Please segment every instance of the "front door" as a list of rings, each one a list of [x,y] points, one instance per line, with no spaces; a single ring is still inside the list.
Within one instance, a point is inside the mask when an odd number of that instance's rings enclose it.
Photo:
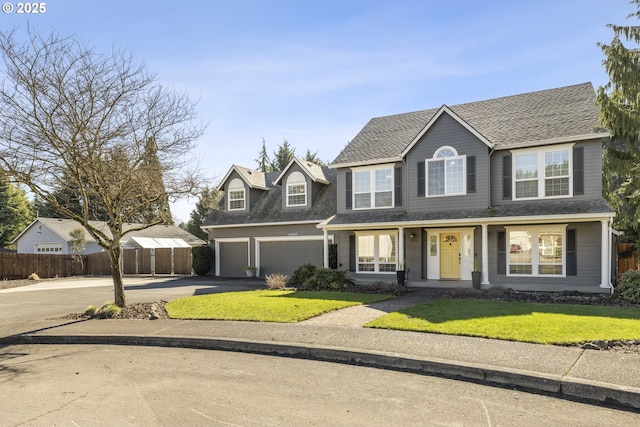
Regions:
[[[443,233],[439,235],[441,240],[440,245],[441,249],[440,256],[440,279],[460,279],[460,264],[461,259],[460,244],[460,233]]]

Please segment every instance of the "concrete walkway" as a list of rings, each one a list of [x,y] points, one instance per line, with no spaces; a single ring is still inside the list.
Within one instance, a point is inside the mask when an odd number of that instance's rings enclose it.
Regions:
[[[363,324],[383,314],[436,298],[438,291],[417,289],[411,293],[388,301],[336,311],[296,324],[255,322],[178,320],[96,320],[69,321],[48,319],[14,326],[12,335],[0,339],[0,345],[37,344],[94,344],[180,347],[257,353],[362,365],[511,387],[640,411],[640,355],[588,350],[572,347],[542,345],[467,337],[362,328]]]

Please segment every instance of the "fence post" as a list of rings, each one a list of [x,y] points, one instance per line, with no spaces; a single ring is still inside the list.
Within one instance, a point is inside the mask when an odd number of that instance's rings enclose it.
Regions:
[[[155,248],[151,248],[150,251],[150,258],[151,274],[153,276],[155,276]]]

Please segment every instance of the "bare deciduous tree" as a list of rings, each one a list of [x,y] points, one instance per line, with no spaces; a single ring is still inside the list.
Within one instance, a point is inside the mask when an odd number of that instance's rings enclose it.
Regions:
[[[171,221],[167,203],[187,194],[196,194],[201,180],[187,155],[204,129],[197,121],[195,105],[187,96],[161,86],[156,76],[148,73],[144,64],[136,62],[130,52],[116,49],[108,54],[99,54],[74,38],[53,34],[45,37],[28,28],[26,42],[18,42],[17,32],[0,32],[0,53],[4,62],[4,77],[0,90],[0,166],[17,182],[23,183],[37,198],[50,204],[61,216],[79,221],[109,254],[113,276],[115,305],[126,306],[120,259],[124,223],[144,221],[142,225],[127,232]],[[67,186],[78,194],[83,211],[75,213],[57,201],[54,192]],[[106,213],[108,230],[92,226],[89,222],[89,206],[98,207]]]
[[[69,234],[71,247],[72,256],[74,261],[80,264],[82,270],[84,270],[84,260],[82,252],[84,251],[86,246],[85,231],[83,228],[77,228],[72,230]]]

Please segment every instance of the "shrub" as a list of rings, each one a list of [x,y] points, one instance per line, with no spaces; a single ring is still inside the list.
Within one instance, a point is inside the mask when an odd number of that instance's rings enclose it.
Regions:
[[[315,265],[309,263],[300,266],[293,272],[286,285],[301,286],[315,274],[317,269]]]
[[[208,274],[211,268],[213,260],[213,256],[211,247],[207,246],[198,246],[192,248],[192,267],[194,271],[197,275],[203,276]]]
[[[30,274],[28,277],[29,280],[40,280],[40,278],[38,274],[34,272],[35,273]]]
[[[112,318],[119,314],[121,312],[121,308],[116,305],[113,303],[108,303],[104,305],[103,306],[99,311],[99,315],[104,318]]]
[[[98,307],[94,305],[90,305],[84,310],[83,315],[88,316],[94,316],[98,310]]]
[[[635,304],[640,304],[640,270],[630,270],[622,274],[621,278],[620,283],[617,288],[617,292],[621,298],[629,301]]]
[[[356,287],[357,290],[362,292],[369,293],[401,295],[409,291],[405,286],[380,280],[370,284]]]
[[[275,273],[270,275],[266,275],[265,280],[266,278],[266,283],[269,289],[284,289],[286,286],[289,278],[285,275],[280,273]]]
[[[352,285],[352,281],[348,277],[345,271],[341,270],[336,270],[324,268],[318,268],[313,276],[306,280],[303,285],[304,288],[310,290],[323,290],[340,291],[347,290]]]

